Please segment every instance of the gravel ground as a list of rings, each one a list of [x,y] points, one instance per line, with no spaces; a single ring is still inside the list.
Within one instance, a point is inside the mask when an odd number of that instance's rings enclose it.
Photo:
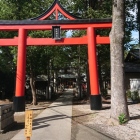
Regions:
[[[90,111],[90,107],[89,103],[78,104],[78,103],[73,105],[73,117],[74,121],[75,121],[89,127],[106,135],[116,140],[140,140],[140,103],[138,104],[132,104],[128,105],[130,117],[131,118],[129,122],[125,124],[121,125],[113,123],[111,119],[110,118],[110,104],[107,104],[103,103],[103,107],[104,109],[99,111],[91,110]]]

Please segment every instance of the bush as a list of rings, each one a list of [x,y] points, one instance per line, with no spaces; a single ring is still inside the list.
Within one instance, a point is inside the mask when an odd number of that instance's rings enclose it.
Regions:
[[[140,100],[139,92],[137,90],[133,91],[128,90],[126,93],[127,94],[127,98],[129,98],[133,101],[135,101],[139,102]]]
[[[127,98],[130,98],[131,100],[131,91],[129,90],[125,93],[127,94]]]
[[[131,92],[131,99],[134,101],[138,100],[139,102],[139,95],[138,91],[135,91]]]

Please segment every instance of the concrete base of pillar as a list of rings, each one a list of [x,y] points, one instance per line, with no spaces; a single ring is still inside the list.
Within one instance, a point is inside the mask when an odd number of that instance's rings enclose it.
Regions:
[[[101,95],[100,94],[98,95],[90,95],[90,106],[91,110],[101,110],[102,108],[102,104]]]
[[[20,112],[25,111],[25,96],[17,97],[15,95],[13,102],[13,106],[14,112]]]

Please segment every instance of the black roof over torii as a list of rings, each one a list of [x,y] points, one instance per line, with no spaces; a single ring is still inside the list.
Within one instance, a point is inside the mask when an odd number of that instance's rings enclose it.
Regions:
[[[45,11],[45,12],[38,16],[34,18],[31,18],[31,20],[38,20],[42,18],[48,14],[50,13],[48,12],[52,12],[51,11],[56,5],[57,3],[58,5],[66,14],[75,19],[81,19],[81,18],[74,15],[70,13],[66,10],[65,10],[61,4],[60,4],[59,0],[54,0],[54,1],[50,8]]]
[[[79,17],[73,15],[63,8],[59,1],[60,0],[54,0],[54,1],[51,7],[45,11],[45,12],[38,16],[33,18],[22,20],[0,20],[0,25],[37,25],[54,24],[83,24],[100,23],[108,23],[112,22],[112,19],[111,18],[97,19],[82,19]],[[55,10],[59,11],[61,13],[69,19],[71,20],[43,20],[49,17],[54,11],[55,13]]]

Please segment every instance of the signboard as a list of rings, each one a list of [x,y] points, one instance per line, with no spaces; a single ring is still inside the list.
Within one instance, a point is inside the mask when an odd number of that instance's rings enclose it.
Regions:
[[[57,40],[61,39],[61,31],[60,26],[52,26],[52,32],[53,38]]]
[[[31,137],[32,135],[32,123],[33,115],[33,111],[31,110],[26,110],[25,113],[25,136],[27,137]]]

